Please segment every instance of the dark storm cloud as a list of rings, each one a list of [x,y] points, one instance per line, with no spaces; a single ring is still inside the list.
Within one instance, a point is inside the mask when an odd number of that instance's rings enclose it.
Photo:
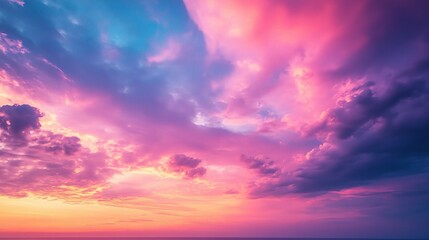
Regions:
[[[338,190],[355,186],[365,185],[377,180],[412,175],[429,171],[429,69],[426,65],[427,58],[412,68],[383,83],[377,84],[366,84],[356,89],[350,101],[342,103],[337,107],[330,110],[323,121],[310,128],[309,132],[323,137],[322,144],[308,153],[306,163],[296,170],[271,181],[260,184],[253,188],[253,196],[280,195],[295,193],[303,193],[310,194],[325,193],[332,190]]]

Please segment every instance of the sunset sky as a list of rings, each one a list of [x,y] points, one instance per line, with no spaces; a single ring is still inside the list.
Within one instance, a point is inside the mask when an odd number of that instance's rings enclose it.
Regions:
[[[0,236],[175,236],[310,237],[429,237],[429,1],[297,0],[171,0],[165,1],[109,0],[0,0]]]

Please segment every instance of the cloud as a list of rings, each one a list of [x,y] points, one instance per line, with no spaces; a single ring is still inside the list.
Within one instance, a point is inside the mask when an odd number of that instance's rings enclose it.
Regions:
[[[408,235],[411,233],[404,233],[408,230],[413,229],[413,234],[416,238],[420,237],[424,238],[429,232],[425,226],[429,210],[427,203],[429,199],[429,192],[427,186],[429,177],[427,173],[410,176],[405,176],[393,179],[386,178],[363,187],[356,187],[330,193],[312,198],[313,204],[306,210],[314,214],[338,214],[341,221],[347,221],[366,222],[374,225],[378,225],[377,228],[391,229],[392,224],[401,226],[396,233],[391,236]],[[343,218],[342,216],[348,216]]]
[[[91,2],[82,9],[79,4],[45,4],[38,1],[28,2],[22,9],[7,3],[0,2],[0,10],[3,22],[0,29],[11,39],[19,39],[29,52],[28,54],[5,54],[0,62],[0,68],[4,69],[8,77],[5,81],[12,90],[8,97],[14,102],[32,102],[46,109],[52,110],[64,124],[76,131],[90,132],[98,137],[108,139],[115,138],[136,146],[137,155],[135,162],[144,163],[180,152],[195,152],[207,154],[219,154],[212,161],[226,162],[243,152],[253,154],[254,144],[258,145],[262,152],[277,152],[273,155],[289,151],[280,144],[257,136],[244,136],[222,129],[224,120],[213,114],[224,110],[227,106],[216,98],[224,91],[223,87],[227,78],[234,69],[234,63],[222,55],[208,56],[203,35],[189,17],[181,1],[169,3],[166,10],[164,4],[158,3],[142,4],[135,2],[128,5],[114,4],[103,4],[101,8],[97,2]],[[148,58],[170,48],[174,49],[178,46],[179,51],[173,51],[175,56],[167,61],[149,63]],[[192,120],[197,116],[203,116],[215,124],[196,126]],[[113,58],[105,58],[105,50],[113,48],[119,53]],[[15,23],[19,21],[27,31],[21,31]],[[171,132],[180,137],[182,142],[170,137]],[[106,134],[106,129],[115,129],[115,136],[110,132]],[[201,169],[193,171],[198,175],[203,173]],[[106,16],[106,22],[100,20],[100,16]],[[152,144],[155,138],[160,144]],[[225,155],[224,148],[231,149]],[[156,34],[151,34],[154,29],[158,29]],[[131,35],[127,29],[133,29]],[[18,101],[16,96],[22,96]]]
[[[136,2],[124,5],[114,3],[110,4],[89,3],[82,9],[78,3],[62,4],[53,4],[34,1],[20,9],[1,2],[2,26],[0,30],[10,38],[19,39],[30,52],[21,58],[7,55],[0,64],[0,68],[4,68],[22,82],[26,82],[26,90],[56,93],[68,94],[69,88],[77,88],[79,93],[91,93],[87,98],[95,96],[99,99],[104,99],[125,112],[130,112],[142,119],[175,125],[190,122],[196,113],[196,108],[214,108],[211,98],[216,92],[211,87],[211,83],[220,80],[213,75],[222,75],[221,67],[229,63],[220,57],[213,59],[206,59],[206,52],[202,35],[189,18],[181,1],[169,3],[167,9],[165,4],[154,2],[143,4]],[[59,82],[55,73],[59,71],[70,81]],[[27,31],[22,31],[15,25],[18,20]],[[41,80],[36,76],[44,75],[48,75]],[[35,98],[41,98],[44,94],[36,94]],[[100,21],[100,16],[107,17]],[[228,72],[228,67],[222,70]]]
[[[199,166],[202,161],[202,160],[190,157],[183,154],[176,154],[171,157],[167,163],[167,167],[168,171],[179,173],[184,175],[185,178],[187,178],[191,179],[203,177],[206,173],[206,168]]]
[[[0,107],[0,128],[6,133],[12,136],[22,136],[26,131],[31,130],[35,130],[40,128],[40,124],[39,120],[43,115],[39,110],[31,106],[26,104],[20,105],[14,104],[16,105],[5,105]]]
[[[59,154],[72,155],[80,150],[81,144],[80,145],[80,140],[79,138],[74,136],[70,137],[64,136],[60,134],[54,134],[50,132],[45,132],[47,133],[43,135],[38,137],[37,140],[35,138],[33,141],[37,142],[38,146],[43,146],[47,152],[51,152],[55,154]]]
[[[427,59],[405,71],[413,61],[427,55],[428,38],[426,4],[412,1],[368,1],[340,2],[232,0],[226,1],[153,1],[149,2],[131,1],[127,4],[90,1],[84,4],[72,2],[27,1],[24,7],[9,3],[23,1],[0,1],[0,103],[30,103],[46,111],[46,116],[30,105],[8,105],[0,108],[0,194],[21,197],[26,195],[83,197],[114,202],[141,197],[149,199],[159,193],[161,202],[165,196],[189,196],[190,206],[195,200],[235,194],[239,200],[246,191],[243,186],[250,181],[250,197],[290,196],[297,197],[318,195],[322,197],[359,186],[370,186],[386,179],[406,179],[428,171],[427,122],[428,103]],[[282,214],[273,205],[267,204],[274,212],[259,208],[264,214]],[[181,181],[170,175],[193,179],[205,177],[204,181]],[[145,202],[129,201],[146,209],[151,207]],[[158,160],[171,155],[160,170]],[[344,209],[352,209],[354,200],[346,201]]]
[[[282,195],[294,193],[324,193],[368,184],[386,178],[395,178],[427,172],[429,167],[429,150],[428,146],[429,132],[429,115],[425,114],[429,111],[428,103],[429,99],[429,68],[425,67],[428,59],[424,59],[411,68],[385,81],[378,81],[378,84],[364,84],[354,89],[350,94],[347,101],[340,101],[337,107],[331,108],[320,122],[307,130],[321,138],[321,144],[307,153],[305,157],[305,161],[299,168],[282,175],[280,179],[274,179],[256,186],[251,193],[255,196],[276,195]]]
[[[410,59],[415,60],[415,57],[421,57],[420,53],[414,52],[421,47],[416,46],[416,41],[427,42],[428,28],[427,23],[429,19],[428,15],[422,9],[429,7],[427,2],[422,3],[418,1],[378,1],[380,2],[367,1],[364,8],[362,9],[367,17],[367,24],[360,34],[366,36],[366,39],[361,46],[359,51],[354,54],[347,55],[340,64],[335,67],[328,70],[329,74],[329,78],[341,79],[347,77],[377,72],[379,73],[381,69],[395,68],[401,70],[410,66]]]
[[[276,167],[274,161],[259,155],[254,157],[250,156],[247,156],[243,154],[240,157],[240,161],[244,162],[249,169],[252,169],[262,176],[266,176],[275,177],[280,173],[280,168]]]
[[[25,196],[29,193],[54,196],[77,195],[101,185],[105,183],[106,179],[114,174],[115,170],[108,166],[107,155],[102,152],[92,152],[80,144],[80,139],[75,136],[66,136],[41,129],[40,119],[44,114],[38,109],[26,104],[16,105],[5,105],[0,107],[0,128],[2,132],[0,142],[3,146],[0,152],[0,194],[19,197]],[[77,188],[73,191],[71,187]]]
[[[4,54],[10,53],[15,54],[25,54],[29,52],[25,47],[23,47],[22,41],[18,40],[10,39],[6,33],[0,32],[0,51]]]
[[[12,4],[16,4],[22,7],[26,4],[25,3],[23,0],[7,0]]]

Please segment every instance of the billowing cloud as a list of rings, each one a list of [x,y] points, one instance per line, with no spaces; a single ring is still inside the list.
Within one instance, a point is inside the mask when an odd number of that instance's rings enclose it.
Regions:
[[[292,174],[285,175],[281,180],[275,180],[257,187],[252,194],[259,195],[280,195],[294,193],[326,192],[364,185],[385,178],[393,178],[424,173],[429,166],[428,130],[429,117],[425,113],[429,110],[424,102],[429,101],[429,86],[427,82],[428,75],[427,60],[424,60],[411,69],[399,74],[388,81],[389,85],[366,84],[356,87],[350,93],[348,100],[340,101],[337,107],[330,109],[321,121],[308,129],[308,133],[320,136],[322,143],[316,148],[307,153],[305,163]]]
[[[31,106],[25,104],[23,105],[5,105],[0,107],[0,127],[4,133],[14,136],[22,136],[25,131],[32,130],[36,130],[40,128],[39,118],[44,115],[37,109]]]
[[[102,152],[94,153],[81,146],[79,137],[73,136],[66,136],[41,129],[40,119],[43,115],[39,109],[26,104],[20,105],[5,105],[0,107],[1,115],[1,128],[2,132],[0,140],[3,147],[0,151],[0,167],[1,185],[0,190],[1,194],[12,196],[25,196],[29,193],[50,195],[59,197],[70,194],[74,195],[77,193],[72,193],[71,188],[76,187],[83,191],[89,191],[103,184],[115,171],[108,167],[107,156]]]

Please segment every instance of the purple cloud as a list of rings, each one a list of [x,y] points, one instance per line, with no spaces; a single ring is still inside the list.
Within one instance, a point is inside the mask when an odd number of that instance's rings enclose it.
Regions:
[[[41,125],[40,126],[39,120],[43,115],[39,110],[31,106],[26,104],[20,105],[14,104],[16,105],[5,105],[0,108],[0,128],[5,132],[3,133],[9,134],[13,136],[22,136],[26,130],[34,130],[39,129]]]
[[[80,140],[78,137],[70,137],[64,136],[60,134],[48,134],[38,139],[37,142],[40,146],[45,146],[45,148],[47,152],[51,152],[56,154],[60,153],[64,153],[66,155],[72,155],[78,151],[79,151],[80,147],[81,147]]]
[[[274,166],[274,161],[267,158],[263,158],[262,156],[257,156],[251,157],[253,156],[240,155],[240,160],[245,163],[248,168],[257,171],[260,175],[264,176],[277,177],[280,172],[280,168]]]
[[[202,161],[202,160],[190,157],[183,154],[177,154],[173,156],[172,156],[168,162],[167,163],[167,167],[168,171],[176,172],[177,173],[184,174],[184,177],[187,178],[191,179],[203,177],[206,173],[206,168],[199,166]]]
[[[426,172],[429,166],[429,105],[429,86],[428,81],[429,75],[428,60],[423,60],[414,67],[388,80],[385,85],[364,84],[356,89],[350,100],[330,110],[323,121],[309,129],[309,134],[314,134],[322,138],[322,144],[308,152],[305,163],[291,173],[281,175],[279,179],[275,178],[269,181],[255,186],[252,190],[252,196],[282,195],[294,193],[317,194],[358,186],[366,185],[375,181],[387,178],[395,178],[414,175]],[[261,162],[250,162],[253,169],[262,166]]]
[[[20,197],[25,196],[30,192],[36,194],[41,193],[51,195],[60,195],[68,194],[67,187],[72,186],[80,188],[83,191],[104,184],[107,178],[116,172],[109,167],[107,161],[108,157],[102,152],[91,152],[80,144],[80,138],[73,136],[67,136],[40,129],[41,125],[39,119],[44,115],[36,108],[26,104],[22,105],[5,105],[0,108],[0,129],[2,132],[0,140],[4,147],[0,150],[0,194],[4,195]]]

